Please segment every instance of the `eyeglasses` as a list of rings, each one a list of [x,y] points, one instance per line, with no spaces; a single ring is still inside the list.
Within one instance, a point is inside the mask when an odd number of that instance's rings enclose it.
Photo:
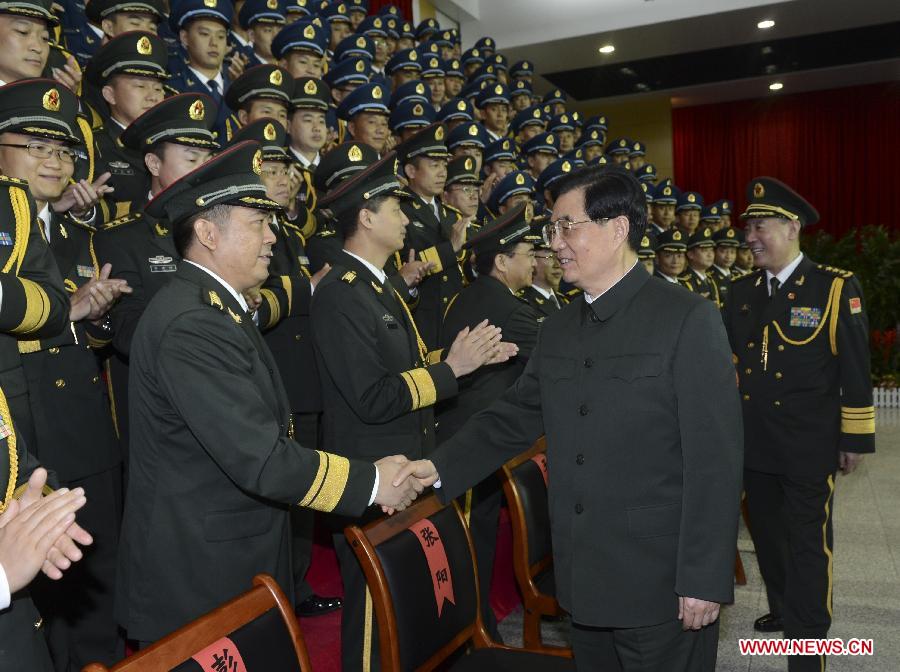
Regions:
[[[287,177],[290,173],[289,168],[276,168],[272,169],[262,169],[260,175],[269,178]]]
[[[64,147],[56,147],[42,143],[33,142],[25,144],[0,143],[0,146],[7,147],[26,149],[29,155],[35,158],[43,160],[49,159],[55,153],[61,162],[73,164],[79,155],[71,149]]]
[[[605,223],[612,218],[605,218],[596,220],[589,219],[577,221],[570,221],[566,219],[561,219],[546,223],[542,229],[542,236],[545,244],[550,245],[555,237],[560,236],[565,240],[569,238],[572,230],[581,224],[590,222]]]
[[[551,261],[556,259],[557,257],[555,253],[548,251],[536,251],[534,254],[535,258],[545,260]]]
[[[467,186],[453,185],[452,188],[457,191],[459,191],[467,195],[471,195],[476,194],[480,191],[476,186]]]
[[[534,251],[529,251],[527,252],[507,252],[505,256],[527,256],[534,259],[536,255]]]

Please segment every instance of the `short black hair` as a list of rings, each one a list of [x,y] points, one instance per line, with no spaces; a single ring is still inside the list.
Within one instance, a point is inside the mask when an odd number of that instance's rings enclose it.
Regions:
[[[366,200],[359,205],[342,214],[337,221],[344,240],[348,240],[356,234],[359,224],[359,216],[362,210],[368,210],[374,212],[378,212],[382,206],[391,197],[397,198],[389,194],[382,194]]]
[[[204,219],[212,221],[218,224],[223,223],[228,220],[232,206],[225,204],[219,204],[197,213],[187,218],[177,222],[172,226],[173,234],[173,240],[176,251],[182,259],[184,258],[194,238],[194,224],[199,219]]]
[[[554,184],[551,191],[554,202],[569,191],[584,189],[584,210],[592,221],[624,215],[629,222],[628,244],[632,251],[637,252],[647,226],[646,196],[636,177],[629,171],[618,165],[604,165],[584,168],[568,174]]]
[[[490,249],[476,252],[474,264],[474,269],[479,276],[489,276],[494,267],[494,263],[497,255],[502,254],[508,255],[513,252],[519,243],[525,241],[517,240],[498,247],[493,247]]]

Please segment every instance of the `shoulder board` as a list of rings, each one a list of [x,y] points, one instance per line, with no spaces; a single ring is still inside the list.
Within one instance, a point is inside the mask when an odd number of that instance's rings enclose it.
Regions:
[[[175,95],[181,93],[180,90],[168,84],[163,84],[164,91],[169,95]]]
[[[140,220],[143,216],[141,212],[135,212],[107,222],[102,228],[102,230],[107,230],[111,229]]]
[[[92,224],[79,222],[67,217],[65,221],[67,225],[93,233],[99,229]]]
[[[845,279],[853,276],[852,272],[840,268],[829,266],[831,265],[818,264],[816,268],[820,272],[824,274]]]
[[[340,276],[340,280],[352,286],[358,281],[358,274],[354,271],[350,270],[345,272]]]
[[[279,225],[283,226],[287,229],[291,229],[295,233],[299,234],[301,230],[297,225],[290,221],[286,219],[279,219]]]
[[[443,204],[443,208],[447,210],[452,212],[461,217],[463,216],[463,213],[458,209],[451,205],[447,204]]]
[[[201,299],[204,304],[214,307],[224,312],[225,311],[225,307],[218,293],[215,290],[205,289],[201,289]]]
[[[0,174],[0,186],[8,187],[9,186],[27,187],[28,184],[27,181],[17,178],[5,175]]]
[[[325,228],[318,231],[314,234],[316,237],[325,238],[336,235],[336,231],[326,228]]]
[[[733,277],[731,282],[735,283],[745,281],[752,279],[757,279],[761,277],[763,273],[762,269],[757,269],[757,270],[746,273],[737,277]]]

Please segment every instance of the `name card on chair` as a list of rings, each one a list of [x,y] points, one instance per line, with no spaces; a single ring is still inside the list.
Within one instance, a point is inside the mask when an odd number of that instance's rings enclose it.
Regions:
[[[440,618],[445,600],[455,605],[455,601],[451,574],[448,560],[443,543],[430,519],[425,518],[407,528],[417,537],[423,551],[431,574],[437,608],[438,618]]]
[[[198,663],[205,672],[247,672],[247,668],[241,656],[239,649],[230,638],[224,637],[192,656],[193,660]]]

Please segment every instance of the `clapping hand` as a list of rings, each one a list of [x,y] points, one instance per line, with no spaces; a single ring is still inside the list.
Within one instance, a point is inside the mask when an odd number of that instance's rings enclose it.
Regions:
[[[385,513],[392,514],[396,511],[401,511],[409,506],[425,488],[416,478],[397,478],[397,472],[408,463],[407,458],[401,455],[396,455],[379,459],[375,464],[379,474],[379,484],[374,503],[380,505]]]
[[[105,195],[113,192],[114,188],[105,184],[111,178],[111,173],[105,172],[92,182],[82,179],[69,185],[60,197],[52,203],[52,209],[59,214],[70,210],[72,215],[81,218],[86,217]]]
[[[61,489],[45,497],[42,492],[47,478],[47,471],[38,467],[31,476],[26,489],[19,501],[12,500],[0,520],[0,562],[7,574],[12,593],[24,586],[40,571],[55,580],[60,579],[64,570],[82,558],[82,552],[75,543],[85,546],[92,543],[92,537],[75,522],[75,512],[87,502],[81,487],[74,490]]]
[[[427,276],[435,266],[433,262],[418,261],[415,257],[415,250],[410,248],[407,262],[403,264],[399,271],[404,280],[405,284],[409,287],[415,287]]]
[[[96,322],[100,320],[122,294],[129,294],[133,291],[125,279],[110,279],[111,264],[107,263],[101,269],[99,276],[93,278],[77,290],[70,298],[70,320],[74,322],[86,319]]]
[[[468,374],[485,364],[495,364],[505,362],[518,353],[518,346],[512,343],[503,342],[501,329],[492,325],[485,319],[473,329],[467,327],[459,332],[450,349],[445,360],[452,370],[457,378]]]

